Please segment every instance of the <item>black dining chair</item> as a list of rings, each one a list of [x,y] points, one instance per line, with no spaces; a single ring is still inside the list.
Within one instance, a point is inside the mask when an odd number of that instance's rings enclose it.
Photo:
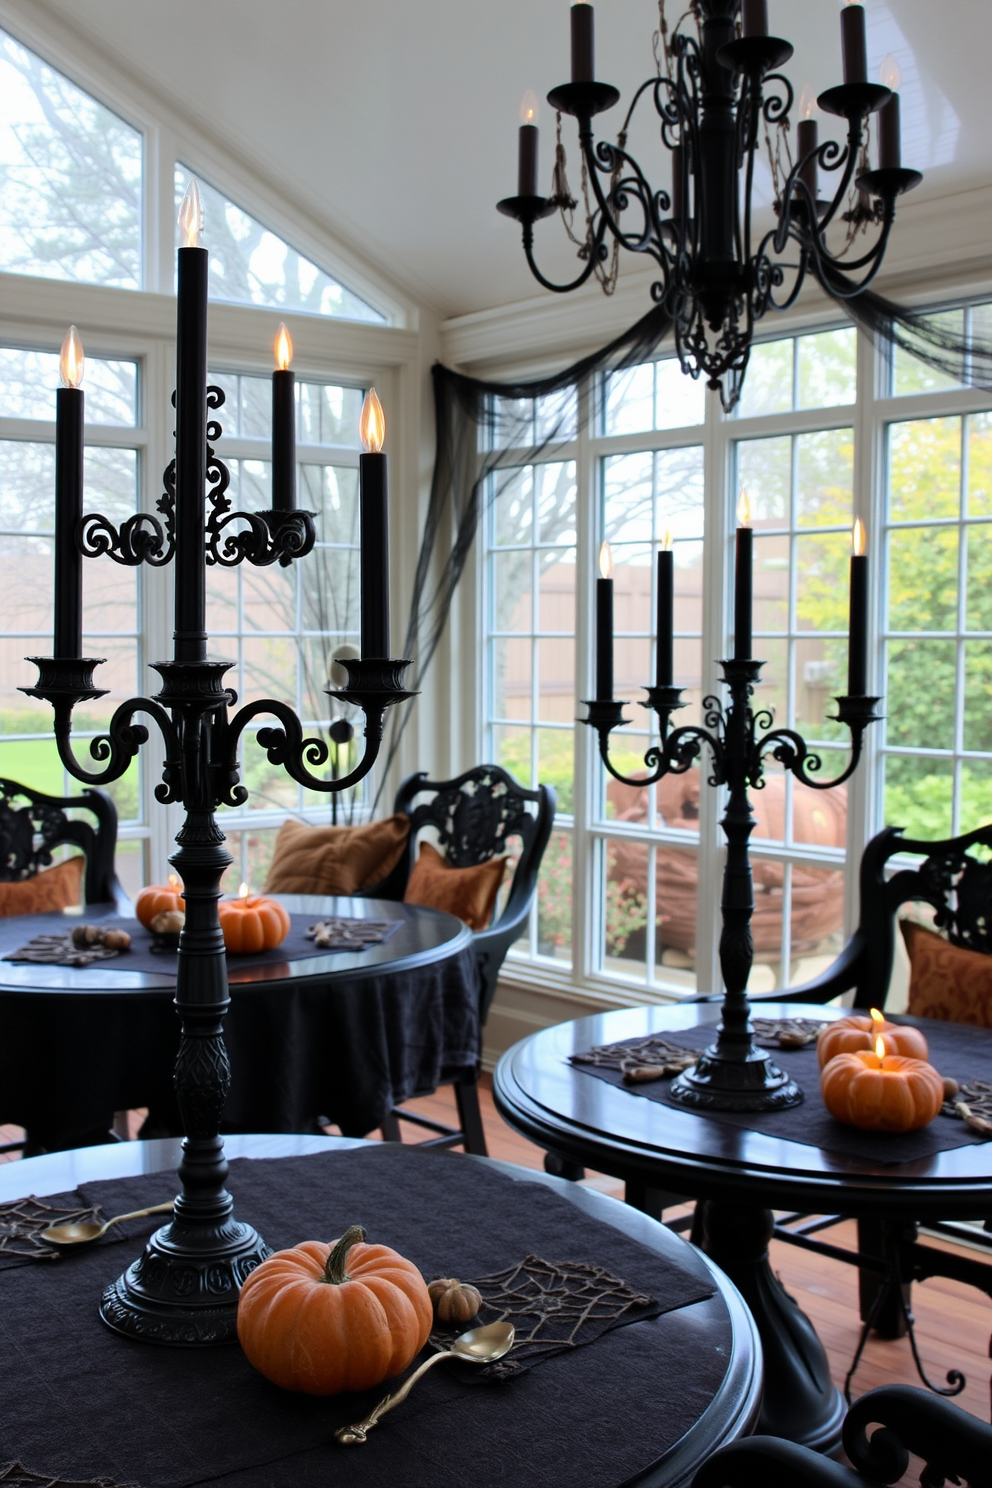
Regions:
[[[732,1443],[716,1452],[695,1475],[691,1488],[857,1488],[861,1485],[894,1484],[906,1474],[911,1453],[925,1462],[920,1481],[924,1488],[939,1488],[945,1481],[977,1488],[992,1488],[992,1427],[963,1410],[920,1389],[902,1385],[887,1385],[867,1393],[852,1405],[843,1424],[843,1447],[852,1467],[839,1464],[806,1447],[773,1437],[755,1436]]]
[[[499,765],[483,763],[446,782],[430,781],[424,771],[411,775],[402,783],[395,798],[394,812],[410,815],[410,831],[404,855],[385,881],[366,891],[366,897],[402,900],[416,857],[420,834],[431,832],[450,867],[471,868],[511,849],[515,839],[520,846],[509,885],[489,927],[473,933],[473,949],[479,980],[479,1029],[485,1025],[503,961],[511,945],[525,930],[536,891],[541,861],[551,835],[556,807],[556,792],[547,784],[527,790]],[[436,1134],[417,1145],[429,1147],[462,1147],[469,1153],[488,1155],[478,1097],[478,1069],[461,1074],[453,1083],[460,1126],[455,1128],[400,1107],[392,1109],[381,1128],[387,1140],[401,1141],[400,1118]]]

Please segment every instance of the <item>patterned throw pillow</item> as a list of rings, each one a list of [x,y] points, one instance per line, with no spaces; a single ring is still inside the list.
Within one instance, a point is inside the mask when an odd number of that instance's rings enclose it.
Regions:
[[[399,861],[409,836],[410,819],[404,812],[382,820],[357,826],[315,827],[288,819],[280,829],[264,892],[275,893],[348,896],[373,887],[386,878]]]
[[[0,917],[6,917],[54,912],[79,905],[82,898],[82,885],[85,861],[82,856],[76,855],[62,863],[41,872],[30,878],[14,882],[0,883]]]
[[[913,1016],[925,1017],[982,1027],[992,1027],[992,956],[955,946],[934,931],[904,918],[899,923],[909,956],[911,973],[907,1013]]]
[[[430,843],[421,843],[419,857],[411,873],[404,896],[404,902],[445,911],[461,919],[474,931],[482,930],[489,924],[508,861],[508,855],[494,857],[476,866],[460,868],[451,867]]]

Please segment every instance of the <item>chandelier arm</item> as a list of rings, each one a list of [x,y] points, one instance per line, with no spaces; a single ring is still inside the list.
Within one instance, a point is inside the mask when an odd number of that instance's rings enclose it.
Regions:
[[[540,270],[535,259],[533,249],[533,227],[531,223],[524,223],[523,242],[526,260],[535,279],[547,290],[557,293],[568,293],[580,287],[587,282],[594,272],[597,264],[605,255],[600,251],[605,235],[605,225],[600,221],[593,236],[592,242],[585,245],[588,257],[585,267],[576,278],[566,284],[558,284],[548,279]]]
[[[870,286],[881,268],[894,220],[894,203],[887,203],[885,216],[880,236],[871,252],[851,264],[847,264],[819,246],[811,247],[811,257],[814,274],[823,287],[833,298],[843,300],[855,298]],[[861,268],[869,264],[868,272],[855,284],[849,283],[851,271]]]
[[[822,219],[812,218],[816,224],[815,235],[822,240],[826,231],[848,200],[850,189],[859,160],[862,138],[861,119],[851,119],[846,147],[839,146],[836,141],[827,141],[816,150],[816,157],[823,170],[833,171],[843,168],[841,179],[835,189],[834,195]]]
[[[587,163],[589,177],[603,225],[621,245],[635,252],[648,252],[664,266],[663,250],[653,251],[648,246],[653,236],[660,245],[661,239],[660,222],[656,215],[655,196],[640,167],[620,145],[605,141],[595,142],[590,124],[584,123],[580,128],[580,145]],[[628,193],[638,200],[644,213],[645,223],[643,232],[636,236],[624,233],[619,224],[620,198],[625,201]],[[625,163],[633,173],[636,190],[627,182],[622,184],[618,181],[604,194],[598,175],[616,176],[619,161]],[[611,204],[616,203],[616,215]]]
[[[160,730],[166,750],[166,761],[163,776],[169,791],[167,800],[177,799],[172,792],[179,754],[177,733],[168,712],[152,699],[137,697],[121,703],[111,717],[107,732],[91,740],[89,748],[93,760],[108,762],[103,770],[92,771],[80,762],[73,751],[71,739],[73,701],[66,699],[54,700],[54,733],[60,760],[74,778],[89,786],[104,786],[119,780],[127,770],[140,748],[149,740],[149,730],[145,725],[131,721],[136,713],[144,713],[153,718]]]

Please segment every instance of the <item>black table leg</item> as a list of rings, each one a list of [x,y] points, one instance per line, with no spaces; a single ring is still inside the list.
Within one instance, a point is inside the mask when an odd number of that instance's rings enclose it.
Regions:
[[[907,1315],[911,1309],[911,1284],[901,1282],[895,1273],[883,1274],[862,1268],[859,1272],[859,1306],[862,1323],[871,1315],[879,1290],[885,1293],[874,1314],[873,1327],[878,1336],[887,1339],[900,1339],[908,1332]],[[892,1258],[894,1249],[891,1223],[884,1220],[861,1217],[857,1223],[859,1253],[875,1257]],[[901,1284],[904,1305],[900,1306],[898,1291]]]
[[[768,1244],[773,1232],[773,1212],[763,1208],[709,1200],[699,1206],[703,1209],[704,1250],[736,1284],[756,1321],[764,1353],[764,1394],[757,1432],[783,1438],[827,1454],[839,1446],[845,1409],[843,1399],[832,1381],[825,1351],[811,1323],[774,1275],[769,1265]]]

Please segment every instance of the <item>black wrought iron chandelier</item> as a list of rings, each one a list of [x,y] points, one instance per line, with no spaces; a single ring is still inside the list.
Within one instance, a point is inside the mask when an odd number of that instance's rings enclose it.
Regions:
[[[803,100],[805,116],[797,123],[795,161],[788,143],[795,94],[789,79],[777,71],[794,53],[790,42],[768,35],[767,0],[693,0],[670,35],[662,0],[656,46],[658,69],[635,93],[615,143],[594,140],[592,120],[619,102],[618,89],[594,79],[593,6],[581,0],[571,8],[572,81],[553,89],[547,99],[558,115],[559,138],[551,196],[538,194],[536,100],[523,106],[517,195],[498,202],[499,211],[521,222],[526,259],[538,282],[559,294],[577,289],[608,264],[612,244],[653,258],[661,271],[650,292],[670,313],[682,370],[695,378],[703,374],[729,412],[740,396],[756,325],[770,309],[789,309],[810,274],[836,299],[854,298],[872,282],[884,259],[898,196],[918,185],[923,176],[901,164],[898,68],[889,63],[883,83],[868,81],[864,7],[848,3],[840,13],[844,81],[816,99],[821,111],[847,120],[847,142],[819,142],[812,98]],[[572,216],[577,206],[567,187],[559,124],[564,113],[578,119],[587,230],[578,240],[582,270],[569,283],[554,283],[541,272],[534,258],[534,223],[560,210],[573,237]],[[662,145],[670,154],[670,188],[657,189],[625,147],[635,112],[643,98],[654,104]],[[755,241],[754,214],[755,160],[765,139],[774,183],[776,224]],[[829,201],[819,197],[821,173],[837,180]],[[876,164],[871,163],[870,122],[877,115]]]

